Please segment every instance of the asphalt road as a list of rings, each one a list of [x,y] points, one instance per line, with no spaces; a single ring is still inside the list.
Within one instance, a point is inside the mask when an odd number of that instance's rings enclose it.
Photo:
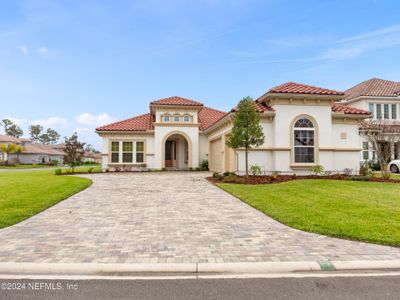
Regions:
[[[23,280],[1,279],[0,299],[4,300],[9,299],[113,299],[228,299],[316,299],[361,299],[365,300],[372,299],[400,299],[400,276],[387,276],[385,277],[344,277],[322,278],[261,278],[239,279],[184,279],[162,280],[83,280],[79,281],[67,280]],[[8,285],[9,290],[4,288],[4,282]]]

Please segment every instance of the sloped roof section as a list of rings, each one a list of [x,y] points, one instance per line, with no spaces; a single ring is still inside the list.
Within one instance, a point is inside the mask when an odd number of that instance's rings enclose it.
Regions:
[[[391,97],[396,97],[400,95],[400,82],[385,80],[377,78],[373,78],[360,83],[345,91],[345,100],[349,100],[363,96]]]
[[[344,93],[342,92],[337,91],[324,88],[318,87],[292,82],[288,82],[272,88],[267,92],[270,93],[280,93],[301,94],[305,94],[326,95],[344,95]]]
[[[0,134],[0,142],[15,143],[20,143],[21,141],[22,140],[11,136]]]
[[[181,97],[176,96],[172,96],[172,97],[165,98],[158,100],[153,101],[149,104],[154,105],[162,105],[189,106],[203,106],[203,104],[199,102],[189,99]]]
[[[153,116],[149,113],[141,115],[135,117],[120,121],[96,128],[96,131],[141,131],[152,130],[153,128]]]
[[[35,144],[31,144],[24,147],[25,148],[23,152],[20,154],[38,154],[55,155],[62,156],[66,154],[63,151],[52,148],[51,145],[46,145],[34,143]]]
[[[204,107],[199,111],[198,116],[200,125],[199,128],[202,131],[206,130],[218,121],[224,117],[227,113],[207,107]]]
[[[268,111],[274,111],[274,109],[263,102],[261,102],[257,100],[255,100],[254,103],[256,107],[256,110],[261,113]],[[231,112],[236,112],[237,110],[237,106],[233,108],[232,107]]]
[[[371,112],[348,106],[339,104],[333,104],[332,108],[332,112],[339,113],[361,115],[371,115]]]

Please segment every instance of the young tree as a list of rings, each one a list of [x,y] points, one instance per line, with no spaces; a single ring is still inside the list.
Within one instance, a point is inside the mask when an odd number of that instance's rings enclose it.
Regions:
[[[369,120],[361,123],[359,131],[361,136],[365,137],[371,145],[376,154],[378,162],[380,165],[382,176],[385,180],[390,178],[390,173],[388,165],[392,158],[393,154],[392,148],[394,144],[400,140],[400,126],[394,122],[391,122],[387,120]]]
[[[80,142],[79,143],[78,138],[76,131],[70,138],[65,137],[65,147],[64,145],[65,158],[64,160],[67,165],[69,165],[73,173],[76,166],[78,166],[82,164],[82,157],[84,153],[84,147],[85,143]]]
[[[226,145],[234,149],[240,148],[244,148],[245,152],[245,165],[246,177],[248,177],[248,152],[253,146],[257,147],[263,144],[265,139],[262,128],[260,124],[260,114],[257,112],[256,107],[251,97],[244,97],[239,103],[236,111],[233,117],[233,124],[232,133],[229,138],[226,142]]]
[[[42,130],[43,132],[43,128],[42,126],[37,124],[38,125],[31,125],[29,128],[29,132],[31,139],[35,142],[40,142],[41,140]]]
[[[12,154],[17,153],[18,157],[23,150],[24,152],[24,147],[21,146],[16,144],[11,143],[7,145],[3,144],[0,144],[0,151],[7,154],[7,165],[9,161],[9,155]]]
[[[1,126],[4,127],[5,134],[9,136],[14,136],[12,137],[20,138],[23,134],[23,130],[17,125],[10,120],[8,119],[3,119],[0,123]]]

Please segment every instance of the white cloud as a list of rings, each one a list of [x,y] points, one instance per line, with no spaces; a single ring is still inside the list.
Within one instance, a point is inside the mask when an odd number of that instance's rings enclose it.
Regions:
[[[24,45],[16,47],[19,51],[20,50],[23,55],[27,55],[28,53],[28,47]]]
[[[113,121],[113,118],[111,117],[106,113],[101,114],[97,115],[94,115],[90,113],[83,113],[75,118],[77,122],[84,125],[93,126],[99,126],[104,125]]]
[[[400,32],[400,23],[399,25],[395,25],[368,32],[363,34],[353,36],[339,40],[338,42],[341,43],[353,42],[354,41],[370,39],[382,36]]]
[[[69,122],[68,121],[66,118],[59,117],[57,116],[53,116],[55,117],[50,117],[46,119],[39,120],[35,120],[30,123],[33,124],[38,124],[45,127],[58,126],[64,127],[68,127]]]
[[[47,56],[49,51],[48,50],[47,48],[42,46],[43,47],[38,48],[36,51],[38,54],[44,57],[46,57]]]

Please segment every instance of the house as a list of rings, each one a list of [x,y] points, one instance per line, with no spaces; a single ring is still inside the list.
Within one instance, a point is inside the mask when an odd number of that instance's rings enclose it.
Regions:
[[[15,144],[23,146],[24,149],[22,153],[16,154],[17,153],[6,155],[8,154],[0,152],[0,160],[7,160],[11,162],[18,160],[22,164],[44,164],[49,163],[56,160],[59,164],[63,164],[64,158],[64,152],[59,150],[54,149],[49,145],[45,145],[36,143],[32,143],[31,139],[21,138],[17,138],[5,135],[0,135],[0,144]]]
[[[377,78],[373,78],[356,85],[345,91],[345,96],[341,103],[347,106],[365,110],[368,110],[372,115],[372,120],[387,120],[388,123],[393,124],[400,125],[400,82],[385,80]],[[372,147],[364,137],[361,142],[362,147],[361,160],[376,160],[376,157]],[[393,159],[400,159],[400,141],[391,145],[394,155]]]
[[[371,117],[371,113],[363,109],[338,104],[346,95],[342,92],[296,83],[288,82],[271,89],[254,101],[261,118],[261,124],[266,139],[263,145],[250,151],[249,158],[249,165],[259,165],[266,173],[276,171],[291,173],[309,172],[311,167],[318,164],[331,171],[343,171],[346,167],[355,171],[359,168],[360,140],[358,133],[358,125],[361,120]],[[151,102],[148,113],[100,127],[95,130],[103,139],[102,167],[111,171],[119,169],[135,169],[145,165],[152,169],[185,169],[198,167],[201,161],[208,160],[211,171],[230,171],[241,172],[245,170],[243,149],[230,149],[225,143],[232,129],[232,116],[235,109],[225,112],[208,107],[197,101],[175,96]]]
[[[102,157],[100,153],[98,153],[91,151],[85,151],[82,157],[83,164],[84,163],[89,163],[100,164],[102,160]]]

